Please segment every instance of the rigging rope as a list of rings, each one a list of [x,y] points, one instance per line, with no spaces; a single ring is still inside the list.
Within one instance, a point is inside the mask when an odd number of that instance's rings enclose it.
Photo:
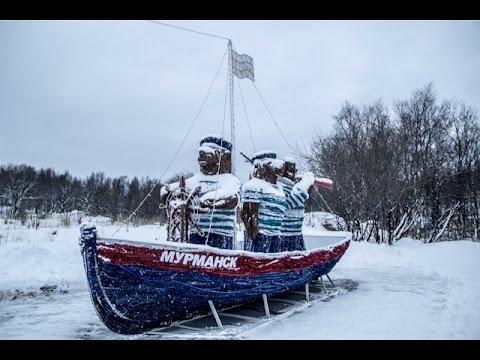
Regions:
[[[244,99],[242,89],[240,83],[240,79],[237,78],[238,83],[240,91],[243,107],[249,131],[250,137],[252,144],[254,153],[256,150],[254,142],[250,124],[248,116]]]
[[[277,127],[285,142],[290,149],[292,153],[292,154],[296,159],[298,163],[299,161],[299,160],[295,153],[295,151],[286,138],[286,137],[277,122],[269,108],[260,92],[256,86],[254,82],[253,81],[253,85],[257,92],[259,96],[266,108],[270,116],[274,123]]]
[[[217,195],[219,183],[219,172],[221,167],[222,157],[223,152],[220,152],[218,167],[217,166],[216,186],[215,190],[213,207],[211,212],[210,217],[209,229],[207,233],[206,244],[208,244],[209,235],[211,231],[211,227],[213,222],[213,213],[215,210],[216,205],[215,204],[215,200]],[[227,68],[226,85],[225,92],[224,109],[223,113],[222,130],[221,137],[224,138],[224,134],[226,114],[227,100],[229,80],[229,74],[230,70],[231,69]],[[233,149],[232,147],[232,151],[234,151]]]
[[[216,80],[226,55],[228,48],[227,46],[222,57],[222,59],[218,68],[211,84],[208,90],[203,102],[200,107],[196,115],[187,132],[176,151],[173,156],[167,167],[163,172],[159,179],[158,179],[145,197],[133,212],[129,216],[126,221],[127,225],[130,220],[136,213],[138,210],[144,203],[151,194],[155,188],[161,181],[163,177],[169,169],[182,147],[190,133],[200,114],[209,96],[213,86]],[[124,222],[112,235],[112,236],[116,234],[125,224]]]
[[[300,160],[296,154],[296,152],[292,146],[291,146],[283,132],[269,108],[260,92],[256,86],[254,81],[252,81],[252,83],[264,105],[274,123],[277,127],[285,142],[289,148],[292,154],[295,158],[300,165]],[[245,113],[246,114],[247,122],[249,128],[251,140],[255,152],[255,146],[253,140],[252,132],[251,131],[249,122],[248,117],[246,112],[246,108],[244,100],[242,91],[240,86],[240,82],[238,78],[237,78],[239,85],[241,95]],[[233,47],[235,51],[237,51],[234,45]]]
[[[325,204],[328,210],[333,214],[335,214],[335,213],[330,207],[319,191],[315,185],[314,188],[317,193],[320,197],[321,199]]]
[[[217,35],[190,29],[174,25],[169,24],[154,20],[145,20],[152,23],[161,25],[174,28],[181,30],[199,34],[208,36],[225,40],[229,40],[231,39],[221,36]]]
[[[258,94],[265,106],[275,124],[278,128],[283,138],[290,149],[292,153],[292,154],[296,159],[298,163],[299,161],[298,157],[295,153],[295,151],[292,147],[288,142],[284,134],[267,105],[259,91],[254,82],[253,85],[257,91]],[[322,195],[319,191],[315,185],[314,189],[321,199],[325,204],[328,210],[333,214],[334,214],[333,210],[329,207],[328,203],[325,200]]]

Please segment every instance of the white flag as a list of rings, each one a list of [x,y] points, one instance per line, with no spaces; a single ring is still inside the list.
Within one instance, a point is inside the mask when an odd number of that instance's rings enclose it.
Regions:
[[[253,58],[248,55],[244,54],[237,54],[232,48],[232,67],[233,73],[236,77],[240,79],[247,78],[254,82],[254,71]]]

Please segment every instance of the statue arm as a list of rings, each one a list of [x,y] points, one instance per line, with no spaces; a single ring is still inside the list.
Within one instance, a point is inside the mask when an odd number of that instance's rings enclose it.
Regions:
[[[244,202],[241,212],[241,218],[245,226],[246,231],[248,236],[251,238],[255,237],[258,234],[259,230],[258,218],[259,214],[259,202]]]
[[[221,210],[230,210],[235,209],[238,203],[238,195],[236,194],[225,198],[217,199],[219,200],[208,199],[201,202],[201,206],[204,207],[213,208]]]
[[[223,189],[213,190],[206,194],[202,195],[201,206],[204,207],[213,208],[221,210],[232,210],[236,208],[240,200],[240,186],[236,187],[230,187]]]

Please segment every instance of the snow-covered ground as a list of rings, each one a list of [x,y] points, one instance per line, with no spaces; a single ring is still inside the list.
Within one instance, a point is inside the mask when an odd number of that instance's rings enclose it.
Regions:
[[[319,302],[283,320],[265,324],[242,334],[242,338],[251,339],[480,339],[480,244],[467,241],[449,242],[428,245],[409,239],[402,239],[393,246],[364,243],[353,243],[331,273],[332,279],[352,279],[359,287],[327,302]],[[59,227],[47,222],[37,230],[7,223],[0,223],[0,339],[134,339],[142,336],[123,336],[109,331],[98,318],[91,303],[78,242],[79,226]],[[134,234],[152,240],[165,238],[165,229],[154,225],[135,228],[123,228],[114,236],[131,238]],[[110,237],[119,227],[99,218],[98,227],[100,235]],[[313,226],[320,226],[313,221]]]

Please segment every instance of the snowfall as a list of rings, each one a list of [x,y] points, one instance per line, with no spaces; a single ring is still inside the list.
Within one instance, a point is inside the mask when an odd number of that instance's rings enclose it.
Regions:
[[[261,324],[238,335],[238,339],[480,339],[480,243],[461,241],[426,244],[405,237],[392,246],[354,241],[330,274],[333,281],[348,281],[356,285],[354,289],[336,296],[329,301],[316,302],[287,317]],[[61,215],[43,221],[38,229],[3,220],[0,225],[0,339],[145,339],[148,335],[125,336],[117,334],[106,328],[98,317],[91,302],[78,241],[79,225],[73,220],[71,227],[60,226]],[[166,229],[157,225],[136,227],[122,226],[114,237],[149,239],[166,239]],[[109,237],[121,226],[103,218],[94,218],[100,236]],[[305,232],[325,231],[317,221],[310,221],[313,226],[305,228]]]

